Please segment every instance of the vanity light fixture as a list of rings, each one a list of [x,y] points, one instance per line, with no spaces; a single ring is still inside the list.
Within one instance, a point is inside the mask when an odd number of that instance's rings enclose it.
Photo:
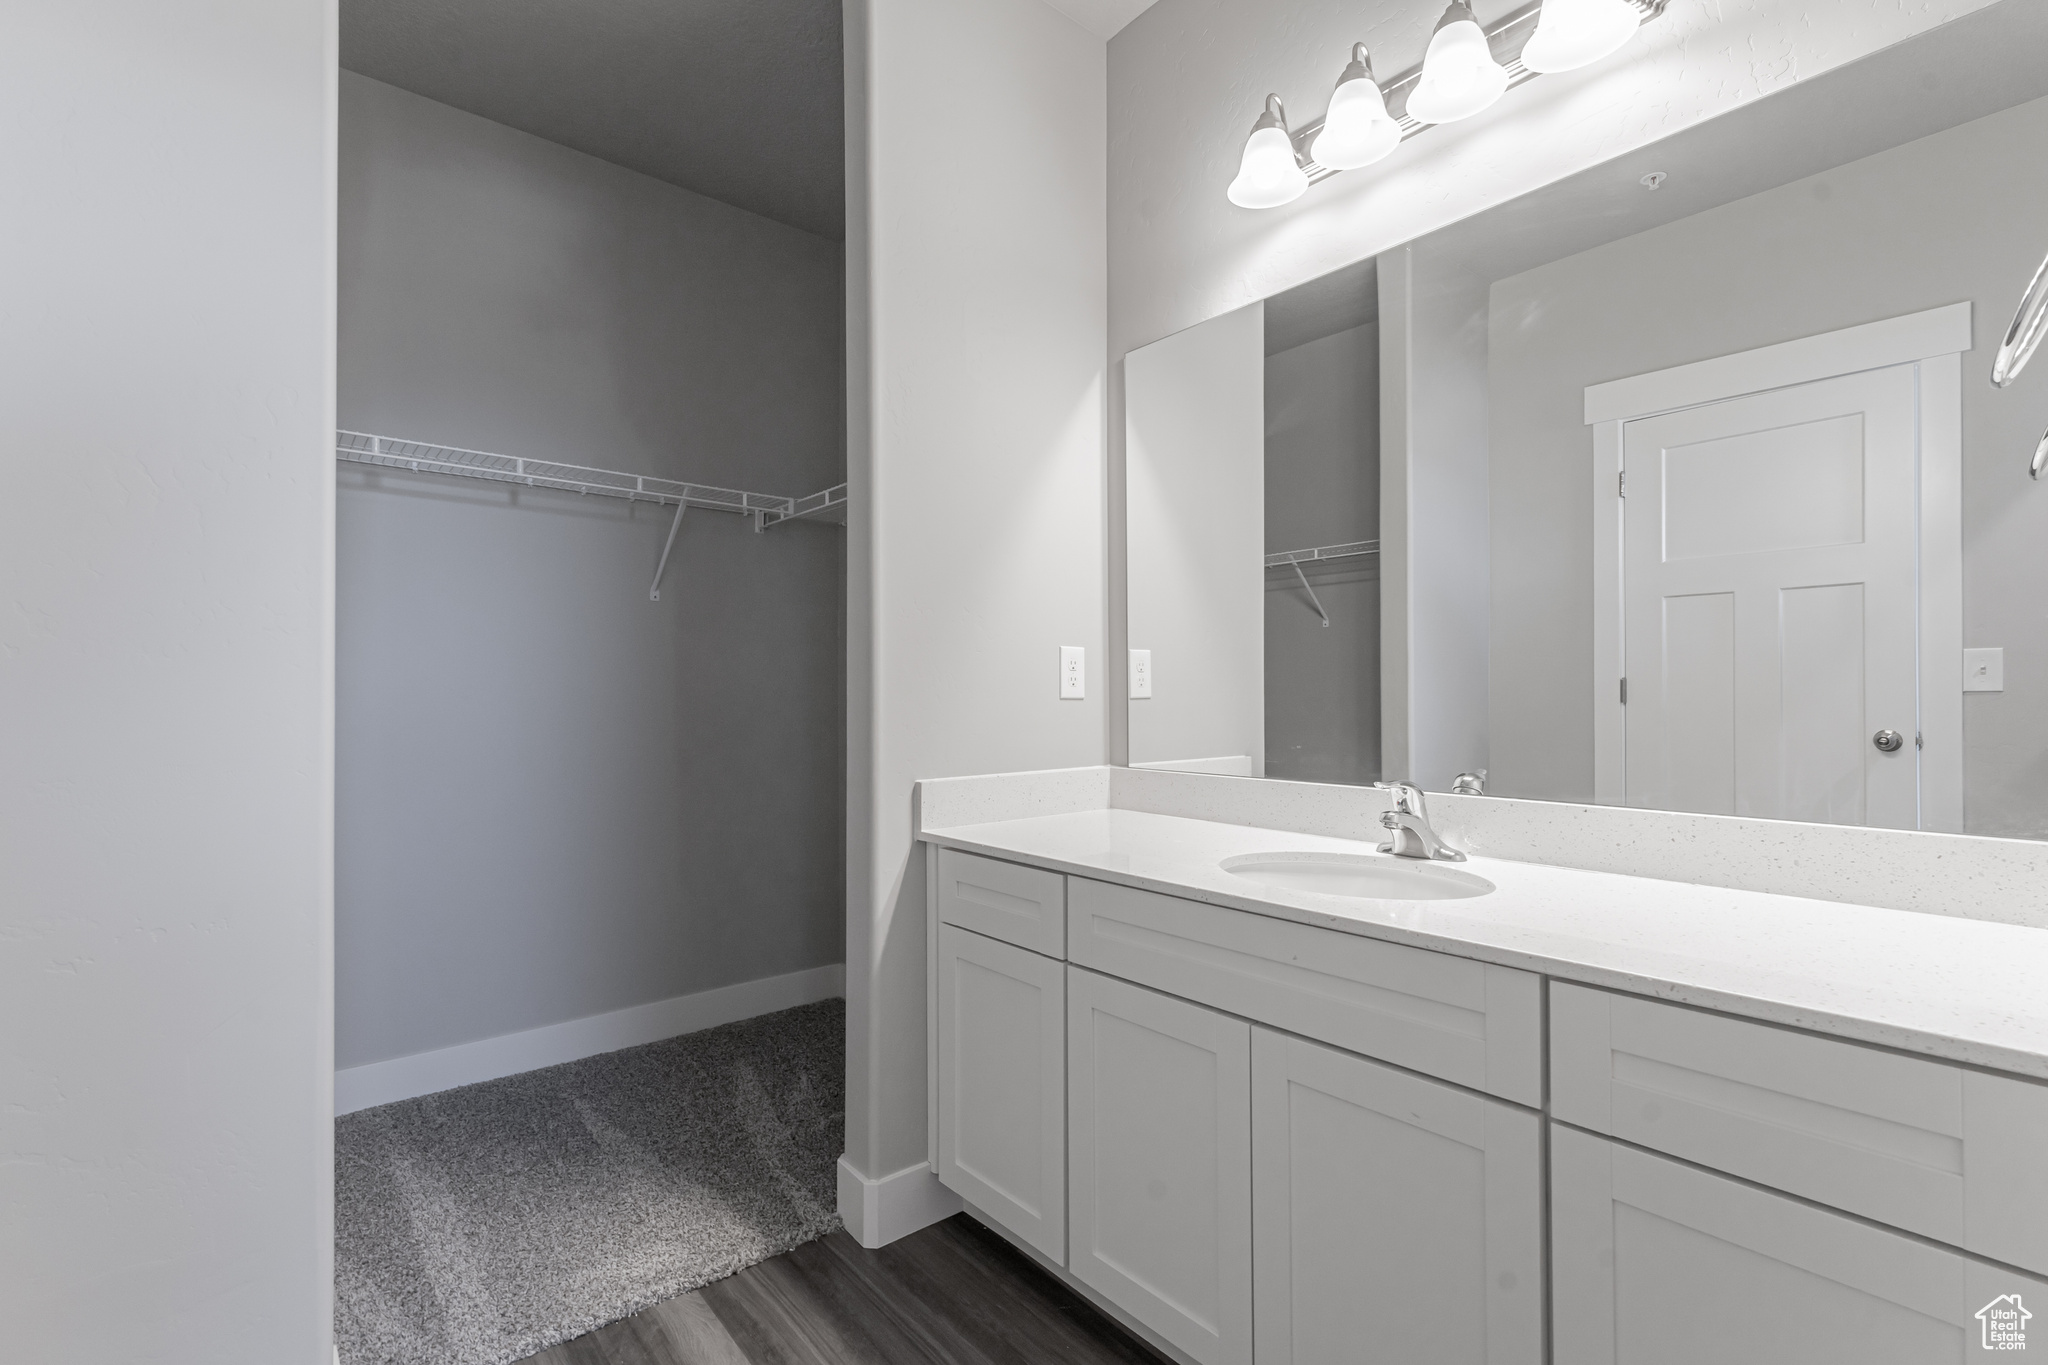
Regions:
[[[1246,208],[1268,208],[1287,204],[1306,192],[1309,182],[1287,129],[1284,110],[1279,95],[1268,95],[1266,105],[1246,142],[1238,175],[1226,190],[1230,202]]]
[[[1436,25],[1422,64],[1384,82],[1375,73],[1365,44],[1354,44],[1325,116],[1291,132],[1278,96],[1270,96],[1245,145],[1239,171],[1226,192],[1232,203],[1249,208],[1269,208],[1292,202],[1323,178],[1383,161],[1405,140],[1435,125],[1473,116],[1496,102],[1505,91],[1545,72],[1566,70],[1591,63],[1623,46],[1638,27],[1661,16],[1670,0],[1529,0],[1483,29],[1468,0],[1453,0]]]
[[[1408,99],[1407,113],[1420,123],[1437,124],[1460,120],[1479,113],[1497,101],[1509,87],[1510,73],[1492,55],[1489,42],[1466,0],[1453,0],[1438,22],[1425,56],[1421,77]]]
[[[1309,147],[1310,158],[1322,167],[1337,171],[1361,168],[1381,160],[1395,150],[1402,139],[1402,127],[1388,114],[1383,94],[1373,74],[1367,45],[1358,42],[1352,49],[1351,62],[1341,74],[1322,126]]]
[[[1643,13],[1626,0],[1544,0],[1536,30],[1524,48],[1520,60],[1529,71],[1543,74],[1558,73],[1584,67],[1616,51],[1633,36],[1643,20]]]

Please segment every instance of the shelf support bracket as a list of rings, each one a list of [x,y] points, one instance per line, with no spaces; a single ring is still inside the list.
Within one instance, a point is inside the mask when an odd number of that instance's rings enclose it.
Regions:
[[[676,513],[659,560],[649,596],[651,602],[660,602],[660,584],[687,507],[687,502],[679,499]]]
[[[1327,629],[1331,623],[1327,613],[1322,606],[1299,563],[1295,562],[1291,564],[1311,604],[1321,619],[1322,626]]]

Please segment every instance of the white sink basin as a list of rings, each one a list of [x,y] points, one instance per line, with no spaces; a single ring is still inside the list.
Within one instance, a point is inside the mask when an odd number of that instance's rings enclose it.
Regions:
[[[1485,879],[1440,863],[1378,855],[1323,852],[1280,852],[1242,855],[1226,859],[1219,866],[1236,876],[1277,889],[1330,896],[1405,901],[1457,899],[1486,895],[1496,888]]]

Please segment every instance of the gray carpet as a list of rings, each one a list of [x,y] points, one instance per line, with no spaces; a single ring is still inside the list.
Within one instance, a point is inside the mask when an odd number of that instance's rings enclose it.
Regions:
[[[843,1143],[843,1002],[832,1000],[624,1051],[351,1114],[338,1119],[336,1135],[336,1329],[343,1365],[503,1365],[822,1236],[837,1226],[835,1164]]]

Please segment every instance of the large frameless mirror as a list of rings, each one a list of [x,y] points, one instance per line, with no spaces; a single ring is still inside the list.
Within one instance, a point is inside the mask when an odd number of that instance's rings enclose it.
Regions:
[[[2008,0],[1399,248],[1134,351],[1125,358],[1131,763],[1332,783],[1411,778],[1434,790],[1827,822],[2048,838],[2048,492],[2029,473],[2048,415],[2048,372],[1994,385],[1992,370],[2048,244],[2048,13],[2032,0]]]

